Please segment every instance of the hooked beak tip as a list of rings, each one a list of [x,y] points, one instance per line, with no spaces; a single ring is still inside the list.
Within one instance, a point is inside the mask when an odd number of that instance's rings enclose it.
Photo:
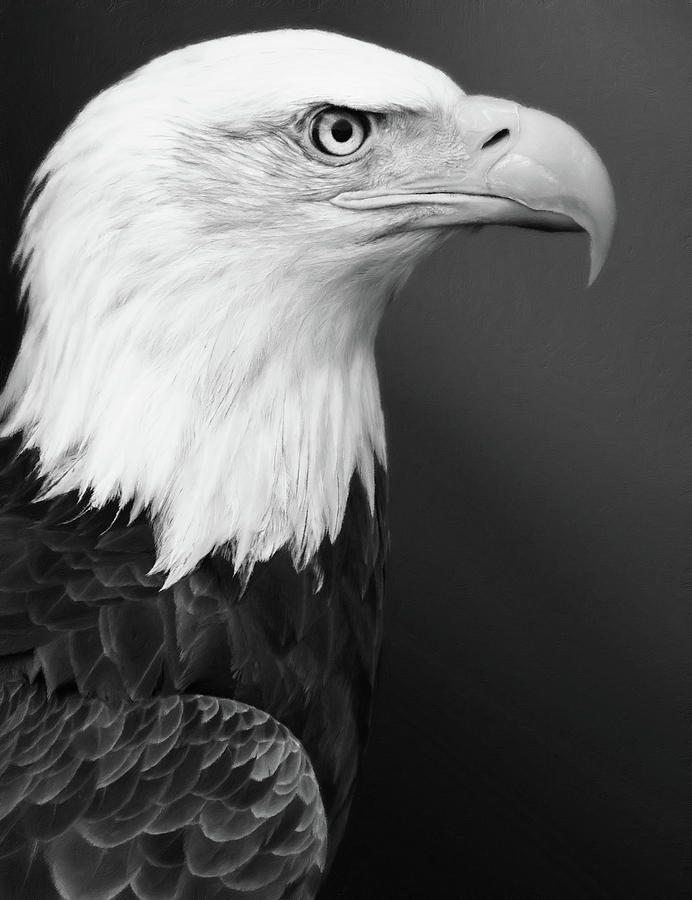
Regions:
[[[591,287],[599,275],[609,254],[616,219],[615,206],[611,188],[603,198],[603,202],[596,215],[590,215],[578,223],[588,234],[590,246],[590,263],[587,287]],[[606,186],[610,188],[609,181]]]

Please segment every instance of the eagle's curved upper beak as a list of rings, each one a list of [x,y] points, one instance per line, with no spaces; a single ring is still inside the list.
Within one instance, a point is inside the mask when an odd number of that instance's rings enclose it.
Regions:
[[[477,96],[465,97],[458,111],[456,126],[463,141],[465,157],[459,166],[446,166],[441,173],[432,160],[422,160],[428,171],[383,188],[343,193],[331,201],[337,205],[352,209],[369,209],[412,204],[426,204],[431,213],[416,224],[441,227],[479,223],[511,224],[548,230],[584,230],[589,234],[591,245],[590,284],[594,281],[608,254],[616,217],[614,194],[606,168],[592,146],[572,127],[554,116],[501,99]]]

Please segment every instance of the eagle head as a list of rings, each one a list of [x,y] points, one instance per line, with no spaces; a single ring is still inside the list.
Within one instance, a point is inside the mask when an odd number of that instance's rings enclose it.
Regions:
[[[17,253],[27,317],[22,346],[2,398],[6,433],[21,431],[27,446],[37,448],[47,494],[76,490],[96,506],[111,500],[149,514],[157,536],[158,566],[174,582],[214,549],[227,552],[240,570],[288,546],[298,567],[310,559],[323,539],[338,534],[353,473],[357,471],[372,499],[374,463],[385,460],[384,430],[372,348],[382,311],[418,261],[453,230],[484,222],[589,232],[592,279],[607,254],[615,217],[612,187],[596,152],[572,127],[549,115],[508,101],[464,94],[445,74],[422,62],[348,37],[316,31],[285,30],[229,37],[189,46],[156,59],[90,101],[51,149],[34,178]]]

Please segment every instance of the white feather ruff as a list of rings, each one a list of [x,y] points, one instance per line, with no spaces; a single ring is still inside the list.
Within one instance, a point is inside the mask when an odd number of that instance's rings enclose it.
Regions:
[[[23,431],[28,446],[38,448],[48,494],[77,489],[96,506],[113,499],[148,511],[156,528],[157,567],[174,582],[214,549],[225,548],[240,571],[288,546],[298,567],[315,553],[325,535],[336,536],[341,526],[351,475],[358,470],[372,501],[374,459],[385,460],[384,430],[373,351],[376,330],[385,305],[436,236],[429,232],[400,233],[380,242],[363,240],[362,220],[323,201],[351,184],[347,170],[326,167],[287,149],[282,125],[316,99],[373,109],[388,104],[418,108],[456,87],[433,68],[370,45],[316,32],[281,32],[212,41],[162,57],[91,101],[64,134],[39,168],[17,255],[23,267],[27,325],[20,352],[2,399],[8,433]]]

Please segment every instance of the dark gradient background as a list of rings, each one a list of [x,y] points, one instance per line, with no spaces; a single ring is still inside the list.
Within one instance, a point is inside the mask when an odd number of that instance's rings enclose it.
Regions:
[[[383,325],[379,356],[390,443],[393,547],[384,671],[374,731],[348,835],[323,897],[392,900],[404,898],[642,898],[664,900],[692,896],[682,869],[690,828],[684,714],[689,698],[689,586],[685,576],[691,515],[687,415],[689,266],[684,251],[689,228],[690,142],[689,50],[692,18],[685,2],[617,2],[277,2],[19,0],[1,5],[2,233],[6,253],[15,239],[21,195],[31,171],[74,114],[93,94],[154,55],[193,41],[238,31],[290,24],[328,27],[392,46],[445,68],[467,91],[514,98],[557,114],[578,127],[599,150],[614,180],[620,216],[611,257],[595,286],[586,292],[587,248],[583,237],[498,229],[456,237],[418,271]],[[3,272],[3,350],[8,364],[18,329],[12,282]]]

